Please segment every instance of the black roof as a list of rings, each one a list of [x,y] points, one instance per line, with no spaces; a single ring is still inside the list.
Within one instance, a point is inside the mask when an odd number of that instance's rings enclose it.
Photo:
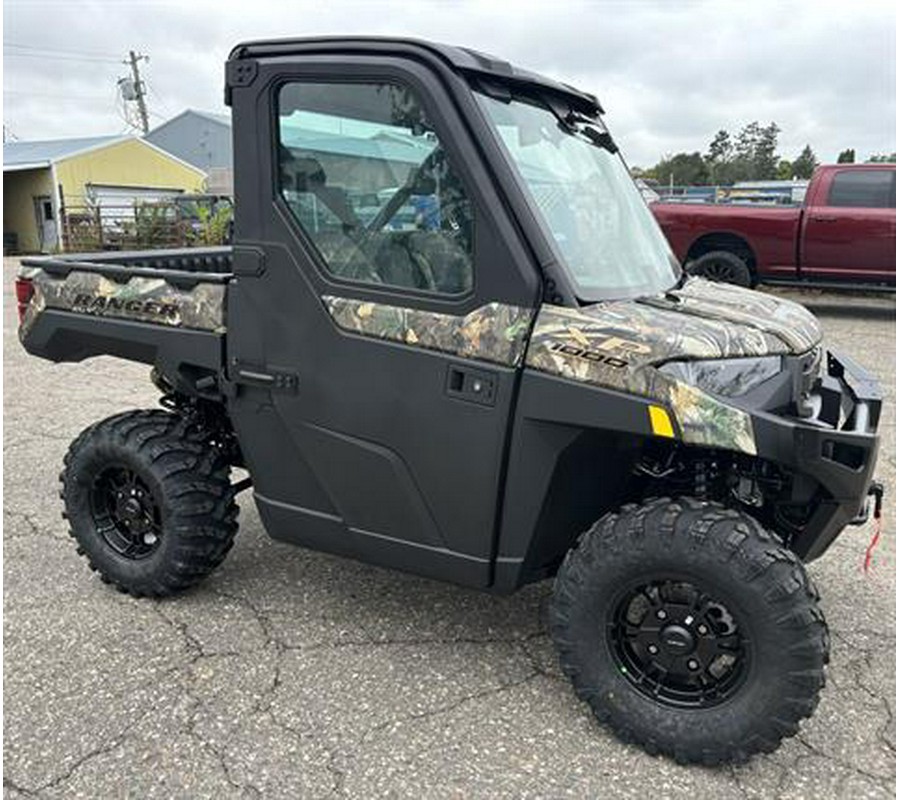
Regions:
[[[228,60],[317,52],[378,53],[417,50],[437,56],[454,68],[462,72],[481,75],[530,87],[536,87],[566,96],[577,105],[587,105],[602,111],[596,97],[567,85],[515,66],[499,58],[467,48],[442,44],[413,38],[324,36],[251,41],[239,44],[232,49]]]

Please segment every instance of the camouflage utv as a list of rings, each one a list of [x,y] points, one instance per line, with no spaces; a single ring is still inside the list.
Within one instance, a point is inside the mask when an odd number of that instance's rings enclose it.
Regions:
[[[226,100],[233,107],[236,205],[234,248],[26,259],[17,285],[22,341],[29,353],[58,362],[107,354],[150,364],[164,409],[124,413],[90,426],[71,445],[61,478],[65,511],[80,552],[103,580],[135,596],[165,596],[194,586],[223,560],[237,531],[236,493],[250,487],[264,527],[274,538],[493,592],[511,592],[529,582],[554,579],[548,624],[576,693],[623,738],[680,760],[717,764],[775,749],[815,709],[828,657],[827,627],[803,564],[822,555],[846,525],[864,523],[870,510],[881,403],[879,388],[861,367],[824,346],[816,319],[791,301],[683,276],[603,123],[597,98],[470,50],[404,40],[329,38],[238,45],[226,64]],[[231,482],[237,466],[250,478]]]

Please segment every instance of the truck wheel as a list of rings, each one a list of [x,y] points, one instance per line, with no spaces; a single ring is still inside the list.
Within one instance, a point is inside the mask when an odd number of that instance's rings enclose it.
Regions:
[[[721,250],[706,253],[687,264],[686,269],[688,274],[705,278],[712,281],[729,283],[744,287],[750,287],[753,281],[751,272],[747,264],[740,256],[728,251]]]
[[[626,507],[599,520],[568,554],[556,578],[549,620],[564,672],[571,678],[578,696],[589,703],[596,717],[624,741],[638,743],[651,754],[664,753],[681,763],[696,762],[710,765],[744,761],[755,752],[772,752],[784,737],[797,734],[799,722],[816,708],[829,650],[827,627],[817,603],[818,596],[799,560],[751,517],[718,504],[685,498],[664,498]]]
[[[203,434],[180,417],[160,410],[126,412],[89,426],[72,444],[64,460],[61,495],[79,553],[87,557],[90,568],[99,572],[101,579],[134,596],[164,596],[179,592],[199,582],[221,563],[231,546],[237,529],[238,510],[229,479],[229,465],[218,451],[204,442]]]

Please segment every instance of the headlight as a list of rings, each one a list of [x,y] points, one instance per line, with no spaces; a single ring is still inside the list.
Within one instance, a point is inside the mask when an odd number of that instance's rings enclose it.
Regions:
[[[778,374],[782,368],[781,356],[758,357],[697,361],[679,361],[669,362],[659,367],[660,371],[682,382],[699,388],[706,392],[727,397],[737,397],[742,395]]]

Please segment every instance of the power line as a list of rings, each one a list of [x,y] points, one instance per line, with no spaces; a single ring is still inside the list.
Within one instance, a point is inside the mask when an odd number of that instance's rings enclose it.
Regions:
[[[127,57],[124,61],[95,52],[54,49],[10,42],[4,42],[4,46],[21,52],[6,53],[6,55],[17,57],[124,64],[130,67],[130,77],[119,78],[116,85],[116,93],[113,100],[113,108],[126,124],[141,131],[145,134],[149,132],[149,114],[165,119],[165,117],[148,109],[146,99],[149,90],[158,98],[157,93],[141,78],[139,61],[149,61],[149,56],[130,50]],[[99,96],[64,94],[50,92],[4,89],[4,94],[31,97],[43,97],[71,101],[91,101],[97,103],[108,103],[107,98]],[[134,107],[130,107],[129,103],[134,103]]]
[[[97,58],[91,57],[44,54],[25,52],[20,53],[6,53],[3,58],[33,58],[43,60],[52,60],[81,62],[103,64],[118,63],[116,59]]]
[[[156,102],[155,104],[162,108],[162,109],[166,114],[171,115],[171,111],[167,105],[156,91],[154,87],[150,82],[145,80],[144,83],[150,94],[155,98]],[[160,116],[158,113],[152,111],[148,112],[152,115]]]
[[[11,42],[3,42],[4,48],[35,52],[36,53],[45,53],[54,54],[84,58],[93,58],[118,62],[119,57],[111,53],[92,51],[62,49],[50,47],[20,44]]]
[[[51,93],[35,91],[21,90],[13,90],[3,89],[3,95],[14,95],[27,96],[44,97],[58,99],[88,100],[108,102],[108,98],[100,95],[79,95],[71,94]]]

